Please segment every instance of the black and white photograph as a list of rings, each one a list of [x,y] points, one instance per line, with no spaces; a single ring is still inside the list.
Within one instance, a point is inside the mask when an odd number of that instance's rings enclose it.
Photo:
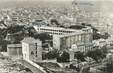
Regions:
[[[113,73],[113,0],[0,0],[0,73]]]

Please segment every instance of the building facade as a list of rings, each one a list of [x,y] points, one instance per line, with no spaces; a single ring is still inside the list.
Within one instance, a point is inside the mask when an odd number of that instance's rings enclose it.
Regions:
[[[38,33],[46,33],[54,35],[55,34],[56,35],[60,35],[67,34],[75,32],[75,30],[66,29],[57,27],[49,27],[45,26],[47,27],[42,27],[34,26],[34,27]]]
[[[47,33],[53,35],[65,35],[79,32],[83,31],[86,32],[92,32],[92,29],[90,27],[82,28],[81,30],[71,29],[67,28],[55,27],[43,26],[39,26],[35,25],[34,27],[37,32],[40,33]]]
[[[7,52],[9,56],[22,56],[22,45],[20,44],[8,44],[7,47]]]
[[[92,32],[88,32],[84,31],[86,32],[82,31],[79,31],[79,32],[67,35],[53,35],[53,47],[56,49],[70,49],[76,52],[77,51],[85,52],[92,49],[93,44],[92,43],[93,38],[92,37]]]
[[[42,42],[40,40],[36,40],[33,38],[28,37],[30,38],[24,38],[24,40],[22,40],[22,47],[23,59],[28,60],[30,60],[36,62],[42,61]]]

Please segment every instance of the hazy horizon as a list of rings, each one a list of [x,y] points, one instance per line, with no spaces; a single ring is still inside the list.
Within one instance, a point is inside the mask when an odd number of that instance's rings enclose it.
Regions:
[[[63,7],[62,6],[68,7],[71,6],[72,2],[72,0],[60,0],[62,1],[56,0],[58,1],[54,0],[49,1],[51,0],[42,0],[44,1],[40,0],[22,0],[24,1],[20,0],[15,0],[9,1],[11,0],[4,0],[2,3],[1,0],[0,1],[0,8],[5,8],[20,7],[37,7],[35,6],[41,5],[42,7],[45,6],[54,6],[61,7],[59,6]],[[113,2],[110,2],[107,0],[109,2],[101,2],[102,0],[97,1],[95,0],[89,0],[85,1],[87,0],[76,0],[79,4],[80,2],[80,7],[84,8],[83,9],[92,11],[97,9],[101,9],[102,11],[113,12],[113,7],[112,9],[113,5]],[[101,7],[101,8],[98,7],[102,6]],[[89,1],[90,2],[86,2],[88,1]]]
[[[18,2],[22,2],[26,1],[27,2],[32,2],[34,1],[37,2],[35,1],[39,2],[37,1],[46,2],[55,1],[59,2],[64,1],[62,2],[71,1],[75,1],[73,0],[0,0],[0,2],[11,2],[9,1],[13,2],[12,1]],[[87,2],[96,1],[113,1],[113,0],[74,0],[77,1],[82,1],[86,2],[89,1]]]

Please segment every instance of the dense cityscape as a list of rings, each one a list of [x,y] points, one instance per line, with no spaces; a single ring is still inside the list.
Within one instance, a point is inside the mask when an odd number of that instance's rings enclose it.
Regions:
[[[102,2],[98,3],[94,2],[82,2],[74,0],[74,1],[69,2],[69,6],[65,5],[59,6],[46,4],[46,3],[34,6],[22,6],[2,8],[0,10],[0,73],[113,73],[113,34],[112,30],[113,26],[112,18],[112,12],[108,13],[104,10],[104,5],[99,5],[103,3]]]

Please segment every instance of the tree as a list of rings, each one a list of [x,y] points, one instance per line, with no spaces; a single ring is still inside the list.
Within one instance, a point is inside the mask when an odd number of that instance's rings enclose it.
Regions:
[[[60,25],[58,21],[56,20],[58,19],[51,19],[50,21],[52,25],[55,24],[58,26]]]
[[[40,39],[44,44],[45,40],[51,40],[52,38],[49,34],[45,33],[39,33],[41,34],[37,34],[33,37],[37,39],[37,38]]]
[[[64,51],[63,52],[63,53],[57,57],[57,62],[63,63],[64,62],[69,62],[70,56],[68,52]]]
[[[85,58],[83,57],[85,57],[83,53],[82,52],[78,52],[76,53],[75,54],[75,58],[76,58],[81,61],[85,61]]]
[[[15,26],[11,26],[7,28],[7,32],[11,34],[16,33],[23,30],[24,28],[24,26],[14,25]]]
[[[72,25],[74,26],[70,26],[69,28],[74,29],[81,29],[86,27],[82,25]]]
[[[33,37],[37,34],[36,30],[32,27],[27,27],[29,28],[24,29],[28,31],[28,35],[31,37]]]
[[[102,51],[104,50],[98,49],[97,49],[93,51],[90,51],[85,55],[91,57],[92,58],[96,61],[99,62],[99,60],[105,58],[106,56],[104,52]]]
[[[57,58],[58,54],[58,50],[54,49],[56,50],[49,51],[46,55],[45,53],[46,58],[50,59],[54,59]]]
[[[22,41],[24,39],[24,35],[21,33],[19,34],[15,34],[13,35],[14,41],[13,43],[17,44],[21,42],[19,41]]]
[[[109,35],[106,31],[102,37],[104,39],[108,39],[109,36],[110,38],[110,33]]]
[[[107,49],[106,45],[101,48],[101,49],[104,54],[107,54],[108,53],[108,49]]]
[[[6,53],[7,49],[7,44],[11,43],[10,42],[3,40],[0,42],[0,44],[2,47],[1,51],[4,52],[5,51]]]

